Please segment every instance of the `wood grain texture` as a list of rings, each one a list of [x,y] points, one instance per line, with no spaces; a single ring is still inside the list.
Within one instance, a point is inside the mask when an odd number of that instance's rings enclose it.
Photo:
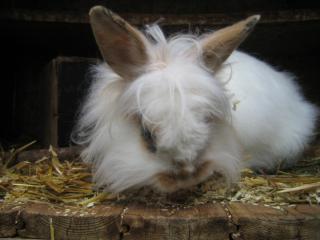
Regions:
[[[238,226],[238,231],[236,235],[239,239],[293,239],[297,240],[304,239],[320,239],[320,206],[298,205],[293,208],[284,208],[280,210],[269,207],[265,207],[253,205],[237,203],[232,203],[227,205],[232,217],[232,222]]]
[[[19,153],[17,156],[16,162],[26,161],[30,161],[33,162],[38,160],[45,156],[50,156],[50,153],[48,149],[37,149],[35,150],[30,150]],[[82,147],[76,146],[72,146],[74,147],[59,148],[55,149],[55,150],[58,155],[60,160],[68,160],[77,161],[80,154],[81,148]]]
[[[50,219],[52,219],[52,224],[54,231],[55,239],[118,239],[119,233],[117,222],[119,222],[119,217],[123,207],[98,206],[92,209],[87,209],[84,211],[78,208],[61,208],[52,206],[45,204],[30,204],[21,215],[22,220],[25,224],[25,228],[18,231],[18,236],[26,238],[41,238],[50,239]]]
[[[13,237],[49,239],[50,235],[50,218],[54,229],[55,239],[107,239],[126,240],[137,239],[145,240],[149,239],[156,240],[216,240],[232,240],[270,239],[274,240],[291,239],[297,240],[320,239],[320,206],[299,205],[295,208],[286,208],[279,210],[268,207],[251,205],[239,203],[225,204],[207,204],[185,208],[161,208],[132,204],[126,206],[105,204],[89,208],[64,207],[55,205],[33,203],[24,205],[18,215],[18,210],[12,210],[0,205],[0,229],[1,237]]]
[[[177,240],[202,239],[228,239],[228,233],[234,230],[234,227],[229,225],[224,211],[221,205],[218,204],[214,205],[207,205],[182,209],[169,209],[149,208],[141,206],[128,206],[127,210],[123,216],[121,225],[125,231],[122,239],[132,239]]]
[[[263,11],[263,10],[232,13],[228,14],[216,13],[186,14],[165,14],[153,13],[155,14],[141,13],[132,14],[126,13],[122,13],[121,16],[133,25],[142,25],[149,24],[162,18],[166,20],[161,24],[170,26],[179,25],[188,25],[192,24],[201,25],[225,25],[233,23],[246,16],[250,16],[259,12],[263,17],[260,23],[272,23],[295,22],[315,21],[320,19],[319,10],[317,9],[295,9],[293,10]],[[89,21],[87,13],[79,13],[59,11],[43,11],[15,9],[11,10],[0,10],[0,19],[29,22],[42,22],[65,23],[88,23]]]
[[[18,229],[22,227],[21,221],[19,221],[19,216],[21,212],[21,208],[18,206],[6,205],[0,204],[0,238],[7,237],[12,237],[16,236],[17,232]]]

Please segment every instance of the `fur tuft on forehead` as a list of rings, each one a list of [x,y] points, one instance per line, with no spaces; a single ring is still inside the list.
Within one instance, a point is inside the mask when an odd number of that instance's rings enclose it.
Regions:
[[[214,80],[213,75],[205,66],[201,60],[202,52],[199,40],[195,35],[177,35],[167,40],[162,31],[158,25],[147,26],[146,32],[149,40],[148,53],[150,59],[142,74],[127,87],[119,99],[119,105],[122,109],[122,113],[129,115],[139,113],[144,121],[155,125],[160,123],[161,119],[179,124],[179,120],[183,119],[188,110],[198,107],[199,105],[204,106],[208,116],[213,116],[217,118],[224,119],[229,118],[230,114],[229,98],[224,88],[224,83]],[[155,118],[159,122],[153,122]],[[174,122],[172,118],[176,118]]]
[[[165,64],[169,64],[173,62],[182,58],[186,61],[194,62],[201,60],[202,53],[202,49],[200,44],[199,39],[196,35],[188,34],[179,34],[166,39],[165,35],[159,26],[155,24],[156,25],[147,26],[145,32],[150,44],[148,54],[151,59],[151,69],[153,64],[157,64],[161,63]]]

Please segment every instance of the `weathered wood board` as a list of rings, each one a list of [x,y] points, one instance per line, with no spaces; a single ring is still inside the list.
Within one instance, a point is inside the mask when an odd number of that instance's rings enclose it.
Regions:
[[[320,19],[319,9],[314,9],[311,8],[307,9],[281,10],[274,11],[256,10],[245,9],[247,11],[232,13],[226,13],[222,14],[222,12],[194,14],[175,14],[161,13],[138,13],[130,14],[126,12],[121,14],[123,18],[132,24],[139,25],[149,24],[163,18],[163,25],[210,25],[224,25],[233,23],[241,18],[245,15],[251,15],[258,12],[263,16],[260,23],[280,23],[312,21],[315,21]],[[88,11],[93,5],[85,9],[85,13],[61,11],[37,11],[17,9],[4,10],[0,12],[0,19],[6,19],[30,22],[74,23],[89,23]],[[110,4],[104,5],[117,12],[114,8],[110,7]]]
[[[299,205],[294,208],[285,208],[285,210],[279,210],[268,207],[237,203],[225,204],[206,204],[183,209],[171,208],[158,208],[135,205],[122,206],[118,205],[100,205],[90,208],[63,207],[46,204],[39,204],[31,203],[16,207],[0,205],[0,237],[17,237],[50,239],[50,228],[53,229],[55,239],[128,239],[177,240],[188,240],[197,239],[206,240],[241,239],[246,240],[281,239],[320,239],[320,206]]]
[[[44,106],[45,116],[44,129],[42,139],[42,143],[46,146],[52,145],[57,146],[67,146],[70,142],[70,137],[72,129],[75,124],[76,117],[81,101],[86,93],[90,80],[87,73],[88,73],[90,65],[97,63],[97,59],[76,57],[58,57],[51,60],[47,65],[44,71],[43,83],[45,84],[44,88],[46,93],[43,101],[45,102]]]

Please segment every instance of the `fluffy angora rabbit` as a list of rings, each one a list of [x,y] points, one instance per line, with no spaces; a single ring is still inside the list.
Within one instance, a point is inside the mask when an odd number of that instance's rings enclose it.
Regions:
[[[270,169],[282,164],[289,165],[293,164],[310,140],[313,133],[317,112],[315,107],[304,99],[292,75],[278,71],[269,65],[251,56],[235,50],[248,35],[259,20],[259,16],[252,16],[231,26],[200,37],[189,35],[180,35],[167,39],[157,25],[147,27],[145,35],[117,15],[104,7],[96,6],[90,10],[90,20],[95,38],[105,62],[95,67],[94,80],[80,116],[76,132],[78,136],[77,141],[85,146],[81,156],[87,162],[92,163],[96,183],[109,191],[118,192],[131,188],[149,185],[161,191],[170,192],[190,187],[204,180],[216,172],[224,175],[228,182],[237,181],[241,168],[248,167]]]

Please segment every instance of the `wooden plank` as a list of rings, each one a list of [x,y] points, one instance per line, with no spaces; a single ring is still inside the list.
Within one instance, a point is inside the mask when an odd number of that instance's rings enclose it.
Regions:
[[[32,150],[24,151],[18,154],[17,157],[16,162],[26,161],[30,161],[32,162],[41,159],[41,158],[47,156],[47,158],[50,154],[50,153],[48,149],[38,149],[36,150]],[[77,161],[78,159],[82,148],[78,146],[72,146],[74,147],[59,148],[55,149],[55,150],[59,157],[59,160],[68,160]]]
[[[210,204],[201,206],[184,208],[160,208],[140,206],[127,206],[124,211],[120,219],[122,228],[122,239],[126,240],[143,239],[162,240],[181,239],[179,240],[198,239],[220,239],[218,240],[228,239],[229,233],[234,230],[234,226],[229,225],[225,212],[220,204]]]
[[[122,210],[122,206],[107,206],[103,205],[97,206],[91,209],[83,209],[68,207],[64,208],[62,207],[44,204],[30,204],[24,210],[21,215],[22,220],[25,224],[25,228],[17,231],[20,237],[31,238],[41,238],[50,239],[50,225],[52,226],[54,233],[55,239],[118,239],[119,233],[117,223]]]
[[[29,150],[18,153],[15,157],[10,163],[10,165],[13,165],[19,162],[23,161],[27,161],[34,162],[44,157],[49,157],[50,153],[48,149],[36,149],[34,150]],[[80,153],[82,148],[79,146],[71,146],[73,147],[57,148],[55,150],[59,157],[59,160],[63,161],[65,160],[78,161],[80,156]],[[5,152],[3,155],[4,159],[8,158],[13,153]]]
[[[24,229],[16,229],[17,236],[24,238],[43,238],[48,239],[50,236],[50,220],[52,223],[56,240],[57,239],[137,239],[171,240],[172,239],[205,239],[216,240],[228,239],[229,234],[233,227],[228,225],[228,221],[225,213],[219,204],[191,208],[181,209],[169,208],[169,209],[140,206],[135,205],[123,206],[101,205],[91,208],[81,209],[73,207],[64,207],[45,204],[27,204],[19,216],[19,221],[24,223]],[[8,234],[2,237],[16,236]],[[5,213],[0,211],[0,218]],[[14,217],[12,215],[10,221],[13,221]],[[16,225],[12,224],[13,228]]]
[[[64,57],[60,56],[60,57],[55,58],[49,62],[43,72],[43,82],[46,85],[42,87],[46,93],[43,100],[45,111],[45,126],[41,143],[45,146],[53,145],[54,146],[67,146],[70,142],[70,136],[72,129],[75,124],[76,115],[79,109],[80,103],[86,93],[90,81],[87,77],[90,65],[97,63],[97,59],[77,57]]]
[[[14,237],[12,238],[1,238],[1,240],[26,240],[26,238],[24,238],[16,237],[18,238]],[[28,240],[43,240],[38,238],[36,239],[32,238],[28,238]]]
[[[297,239],[320,239],[320,222],[319,224],[320,219],[319,206],[299,205],[298,205],[294,208],[292,208],[288,209],[288,213],[291,215],[295,216],[297,223],[298,226]]]
[[[247,16],[259,13],[262,17],[260,23],[272,23],[295,22],[300,22],[320,20],[320,9],[297,9],[295,10],[288,10],[248,12],[237,12],[225,14],[220,13],[204,14],[199,13],[195,14],[156,14],[140,13],[136,14],[124,13],[119,14],[130,23],[136,25],[143,25],[152,23],[160,19],[164,19],[162,25],[224,25],[232,23]],[[2,10],[0,13],[0,19],[9,20],[31,22],[46,22],[69,23],[89,23],[88,14],[67,12],[60,12],[29,10],[22,10],[14,9],[12,10]]]
[[[238,229],[236,233],[233,233],[234,239],[244,239],[248,240],[263,239],[320,239],[320,206],[299,205],[295,208],[283,208],[283,210],[273,209],[275,208],[238,203],[232,203],[227,205],[231,215],[231,221],[236,225]]]
[[[286,208],[282,211],[268,207],[237,203],[223,205],[219,204],[206,204],[198,206],[185,208],[177,208],[173,207],[161,208],[132,204],[126,205],[103,204],[91,208],[65,207],[59,205],[30,203],[22,207],[20,214],[13,210],[8,216],[8,211],[0,210],[1,230],[7,225],[7,231],[1,231],[3,237],[42,238],[47,240],[50,236],[50,224],[56,239],[117,239],[128,240],[137,239],[168,240],[176,239],[183,240],[198,240],[257,239],[261,240],[266,239],[280,240],[285,239],[320,239],[320,206],[299,205],[295,208]],[[13,224],[20,221],[20,224]]]
[[[44,115],[44,127],[42,133],[41,139],[41,143],[45,146],[51,145],[56,146],[58,145],[58,137],[57,133],[58,129],[58,100],[57,102],[58,94],[58,89],[57,68],[57,64],[54,58],[45,68],[43,72],[44,76],[43,75],[42,88],[45,93],[42,100]]]
[[[12,237],[16,236],[17,232],[17,230],[21,228],[23,223],[19,220],[22,207],[18,206],[6,205],[0,203],[0,238],[8,237]]]

